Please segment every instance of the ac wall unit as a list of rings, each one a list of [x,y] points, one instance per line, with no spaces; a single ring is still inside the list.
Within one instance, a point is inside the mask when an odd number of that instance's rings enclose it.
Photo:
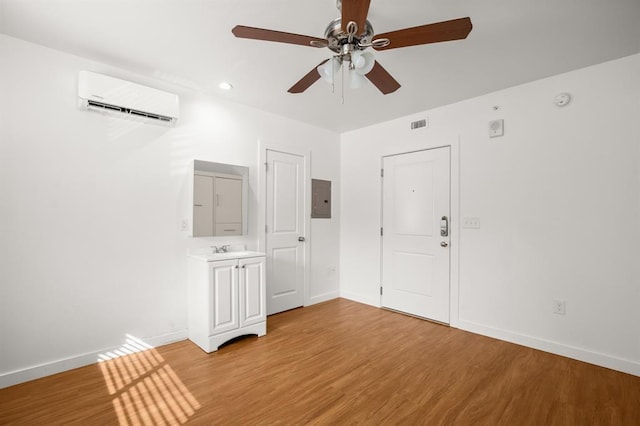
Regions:
[[[122,117],[133,118],[164,125],[174,125],[179,116],[179,100],[178,95],[104,75],[86,71],[80,71],[78,78],[78,88],[79,106],[85,109]]]

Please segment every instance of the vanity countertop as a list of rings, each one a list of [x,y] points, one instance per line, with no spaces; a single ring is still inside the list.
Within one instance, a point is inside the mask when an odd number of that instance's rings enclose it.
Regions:
[[[220,253],[193,253],[188,255],[191,257],[199,260],[206,261],[217,261],[246,258],[259,257],[265,256],[266,254],[261,252],[244,250],[242,251],[232,251]]]

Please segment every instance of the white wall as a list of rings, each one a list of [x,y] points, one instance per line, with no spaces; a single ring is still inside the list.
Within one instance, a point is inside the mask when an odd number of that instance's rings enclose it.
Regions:
[[[186,338],[186,255],[189,249],[228,242],[257,246],[257,183],[260,139],[303,144],[311,154],[311,176],[339,182],[339,135],[300,123],[222,100],[181,92],[181,117],[177,127],[169,129],[149,124],[145,125],[79,110],[76,105],[77,71],[86,69],[175,92],[181,89],[71,55],[0,35],[0,272],[0,387],[94,361],[97,353],[121,346],[127,333],[157,344]],[[194,158],[250,167],[251,194],[250,209],[250,233],[247,237],[192,239],[179,229],[181,220],[188,217],[190,164]],[[312,223],[311,270],[322,270],[339,263],[339,219]],[[338,296],[338,275],[311,279],[310,294]]]
[[[452,224],[457,227],[460,217],[479,217],[482,229],[458,229],[459,259],[454,283],[460,316],[451,320],[458,327],[640,375],[640,249],[640,54],[449,105],[413,116],[342,134],[341,295],[379,306],[380,260],[380,167],[382,155],[405,152],[452,140],[459,145],[459,192],[460,216]],[[505,119],[505,137],[488,139],[487,121],[498,118]],[[561,109],[552,102],[559,92],[573,93],[573,103]],[[409,122],[428,115],[430,128],[410,131]],[[552,314],[552,304],[555,299],[566,300],[566,316]]]
[[[311,220],[310,300],[320,301],[337,295],[338,285],[343,296],[377,305],[380,255],[380,156],[452,141],[459,145],[460,215],[481,218],[481,230],[459,230],[459,315],[456,322],[459,327],[640,374],[640,267],[638,261],[640,234],[640,80],[640,55],[550,78],[342,135],[342,148],[336,134],[222,100],[181,92],[182,118],[174,129],[129,123],[76,109],[76,73],[83,68],[176,92],[180,89],[101,64],[0,35],[0,334],[0,387],[95,360],[95,354],[121,345],[127,332],[157,344],[186,337],[185,253],[191,248],[232,241],[256,246],[259,140],[271,146],[298,145],[311,153],[311,177],[334,181],[334,217],[330,220]],[[233,240],[188,238],[179,228],[188,211],[187,172],[192,158],[250,166],[251,179],[250,236]],[[498,139],[487,138],[487,120],[505,118],[506,136]],[[561,91],[573,92],[574,102],[565,109],[556,109],[551,100]],[[409,132],[409,121],[429,115],[430,128]],[[551,315],[552,300],[567,299],[567,316]]]

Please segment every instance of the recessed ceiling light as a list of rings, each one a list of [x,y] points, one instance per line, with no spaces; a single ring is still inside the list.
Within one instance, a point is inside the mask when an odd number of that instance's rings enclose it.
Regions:
[[[230,83],[226,82],[222,82],[219,84],[219,88],[223,90],[231,90],[233,87]]]

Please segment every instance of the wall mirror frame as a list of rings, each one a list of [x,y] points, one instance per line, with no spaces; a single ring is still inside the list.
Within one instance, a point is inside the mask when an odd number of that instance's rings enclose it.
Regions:
[[[248,234],[249,167],[199,160],[193,160],[192,223],[192,237],[239,236]]]

